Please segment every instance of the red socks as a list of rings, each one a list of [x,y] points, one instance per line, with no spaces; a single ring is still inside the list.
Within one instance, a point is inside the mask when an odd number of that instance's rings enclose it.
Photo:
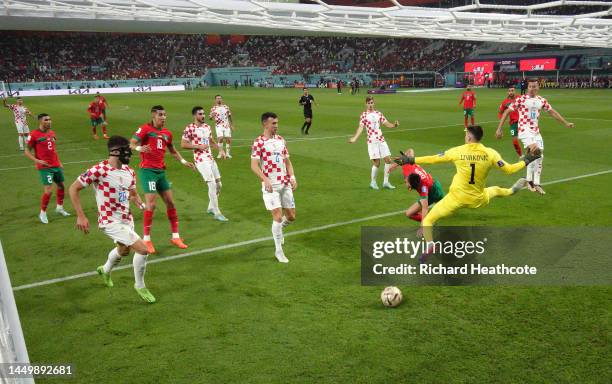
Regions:
[[[468,126],[468,117],[466,117],[468,116],[464,117],[464,125],[466,129]]]
[[[471,116],[471,125],[474,126],[475,125],[475,121],[473,116]]]
[[[517,137],[513,137],[513,143],[515,150],[519,156],[522,156],[522,150]]]
[[[57,192],[56,201],[59,206],[63,205],[64,199],[64,195],[65,191],[64,188],[57,188]]]
[[[149,210],[145,210],[143,214],[143,235],[145,236],[149,236],[150,234],[150,229],[152,224],[154,211]]]
[[[103,134],[105,135],[107,134],[107,130],[106,125],[103,125],[102,128]]]
[[[171,228],[172,233],[178,233],[178,217],[176,208],[172,208],[167,210],[167,216],[170,222]]]
[[[41,206],[41,211],[46,211],[51,197],[51,193],[43,193],[42,197],[41,198],[41,203],[40,208]]]

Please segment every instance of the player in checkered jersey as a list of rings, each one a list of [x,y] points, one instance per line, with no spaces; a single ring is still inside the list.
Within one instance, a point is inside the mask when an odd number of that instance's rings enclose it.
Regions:
[[[388,121],[382,113],[374,109],[375,105],[374,99],[371,95],[366,98],[366,111],[361,114],[360,119],[359,126],[354,136],[349,139],[349,143],[355,143],[361,134],[364,128],[366,129],[369,156],[372,161],[371,178],[370,188],[377,190],[379,189],[376,180],[377,175],[380,164],[380,158],[385,161],[383,188],[392,189],[396,189],[389,181],[389,170],[393,164],[389,148],[382,133],[381,124],[388,128],[394,128],[399,126],[399,120],[392,123]]]
[[[500,140],[503,136],[502,127],[506,119],[511,112],[516,111],[519,113],[518,127],[518,137],[526,148],[534,149],[539,148],[542,153],[544,148],[543,141],[539,128],[539,121],[540,111],[543,109],[548,112],[551,116],[569,128],[573,128],[574,124],[567,121],[555,110],[552,107],[545,98],[538,96],[539,86],[537,80],[530,80],[528,83],[528,91],[526,95],[523,95],[515,99],[514,103],[510,105],[502,115],[499,122],[496,133],[496,137]],[[528,182],[528,190],[544,195],[546,193],[541,186],[541,178],[543,157],[543,153],[541,157],[528,165],[526,178]]]
[[[261,117],[263,128],[263,134],[256,138],[252,146],[251,161],[251,168],[261,181],[264,204],[267,210],[271,211],[273,220],[272,225],[272,230],[275,246],[275,256],[280,263],[288,263],[282,247],[284,242],[283,229],[295,220],[295,204],[293,192],[297,187],[297,183],[294,171],[284,139],[277,134],[278,126],[278,118],[276,114],[271,112],[265,112]]]
[[[225,104],[223,104],[223,100],[221,95],[215,95],[215,103],[210,111],[209,118],[215,121],[215,126],[218,142],[222,148],[225,142],[225,153],[228,158],[232,158],[230,150],[232,139],[232,132],[235,128],[233,124],[230,108]],[[221,153],[216,157],[221,159]]]
[[[212,154],[211,146],[219,149],[220,157],[225,158],[223,150],[215,141],[212,132],[211,127],[205,123],[205,112],[201,106],[192,107],[193,123],[186,126],[182,136],[181,148],[193,150],[194,154],[194,161],[196,168],[202,176],[208,187],[209,204],[207,212],[213,216],[215,220],[224,222],[229,220],[221,213],[218,204],[218,197],[220,193],[222,185],[220,172]]]
[[[135,251],[133,262],[135,281],[135,290],[143,300],[152,304],[157,300],[146,287],[144,281],[148,253],[147,246],[134,229],[134,223],[130,208],[130,201],[134,201],[140,209],[144,209],[144,204],[136,190],[136,178],[134,170],[128,166],[132,154],[129,141],[125,138],[120,136],[112,136],[108,142],[109,158],[93,166],[79,176],[69,189],[70,197],[77,214],[76,228],[87,234],[89,230],[89,222],[82,208],[79,193],[89,185],[93,185],[98,209],[98,228],[113,240],[116,245],[109,253],[106,263],[98,267],[97,271],[103,278],[106,285],[112,288],[111,270],[120,262],[122,257],[129,255],[131,249]]]
[[[28,127],[27,116],[31,116],[33,115],[23,103],[23,99],[17,96],[15,104],[7,104],[6,98],[3,97],[3,102],[4,106],[12,111],[14,115],[15,125],[17,129],[18,135],[19,150],[24,152],[24,145],[27,141],[30,132]]]

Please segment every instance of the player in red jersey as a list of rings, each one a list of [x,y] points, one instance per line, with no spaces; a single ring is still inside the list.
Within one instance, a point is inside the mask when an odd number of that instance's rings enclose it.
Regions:
[[[444,197],[444,193],[441,184],[422,168],[416,164],[403,164],[402,169],[406,185],[409,191],[414,189],[419,195],[419,199],[406,210],[405,215],[411,219],[420,222],[427,214],[430,208]],[[405,151],[405,155],[409,157],[414,157],[414,150],[410,148]],[[396,163],[390,168],[389,172],[400,166]]]
[[[462,94],[459,104],[460,106],[463,102],[464,114],[464,124],[466,129],[468,126],[468,115],[471,119],[471,125],[475,125],[474,120],[474,109],[476,105],[476,97],[469,84],[466,89]]]
[[[39,218],[42,223],[48,224],[48,220],[46,212],[52,193],[52,184],[56,183],[56,212],[63,216],[71,215],[63,208],[64,192],[64,180],[63,167],[57,155],[55,146],[56,140],[55,132],[51,130],[51,117],[45,113],[38,114],[39,127],[31,132],[27,143],[27,147],[24,154],[34,162],[39,172],[41,181],[43,185],[43,193],[41,200]]]
[[[106,110],[109,105],[105,97],[98,92],[96,93],[96,97],[98,97],[98,101],[100,106],[101,112],[102,117],[107,124],[108,124],[108,120],[106,114]]]
[[[135,132],[130,142],[130,147],[134,150],[140,152],[141,160],[139,172],[139,177],[144,190],[146,207],[144,213],[144,220],[143,239],[147,246],[149,253],[155,253],[155,249],[151,240],[150,234],[157,193],[161,197],[167,207],[167,216],[170,222],[172,233],[171,243],[182,249],[188,247],[179,236],[177,211],[174,204],[171,186],[165,175],[165,166],[164,157],[167,149],[175,159],[191,169],[195,169],[194,164],[185,160],[175,148],[172,142],[172,133],[165,127],[166,117],[166,111],[160,104],[151,108],[152,121],[144,124]]]
[[[107,134],[107,122],[104,120],[101,106],[104,104],[100,102],[100,96],[96,96],[93,102],[91,102],[87,110],[90,116],[90,120],[92,127],[93,137],[96,141],[99,138],[97,134],[97,127],[99,124],[102,128],[103,134],[104,139],[109,139],[109,136]]]
[[[513,145],[519,157],[522,156],[522,150],[518,140],[518,123],[519,115],[518,111],[511,111],[509,115],[510,119],[509,122],[510,128],[510,132],[512,136],[513,140]],[[506,109],[513,104],[516,98],[515,91],[515,87],[509,87],[507,97],[503,100],[498,110],[498,118],[502,117]],[[496,137],[500,140],[503,136],[501,130],[496,133]]]

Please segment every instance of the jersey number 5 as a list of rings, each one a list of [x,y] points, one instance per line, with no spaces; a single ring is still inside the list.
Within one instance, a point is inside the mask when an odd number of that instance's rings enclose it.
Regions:
[[[470,165],[471,169],[470,179],[469,184],[475,184],[474,178],[475,176],[475,163],[471,163]]]

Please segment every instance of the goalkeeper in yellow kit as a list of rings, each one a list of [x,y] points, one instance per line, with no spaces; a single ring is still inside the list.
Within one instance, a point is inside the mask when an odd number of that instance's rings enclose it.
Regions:
[[[410,157],[403,154],[394,161],[401,165],[408,163],[431,164],[452,162],[456,165],[457,172],[453,178],[448,194],[440,201],[434,207],[422,220],[423,234],[427,241],[433,241],[431,228],[438,220],[451,215],[460,208],[478,208],[488,205],[491,198],[510,196],[526,186],[528,182],[523,178],[519,179],[511,188],[503,188],[496,186],[486,187],[486,180],[491,168],[496,168],[507,174],[511,174],[521,170],[528,164],[542,155],[528,150],[518,163],[510,164],[505,162],[497,151],[487,147],[480,143],[484,132],[481,127],[477,125],[465,129],[465,144],[448,150],[437,155],[417,157]]]

